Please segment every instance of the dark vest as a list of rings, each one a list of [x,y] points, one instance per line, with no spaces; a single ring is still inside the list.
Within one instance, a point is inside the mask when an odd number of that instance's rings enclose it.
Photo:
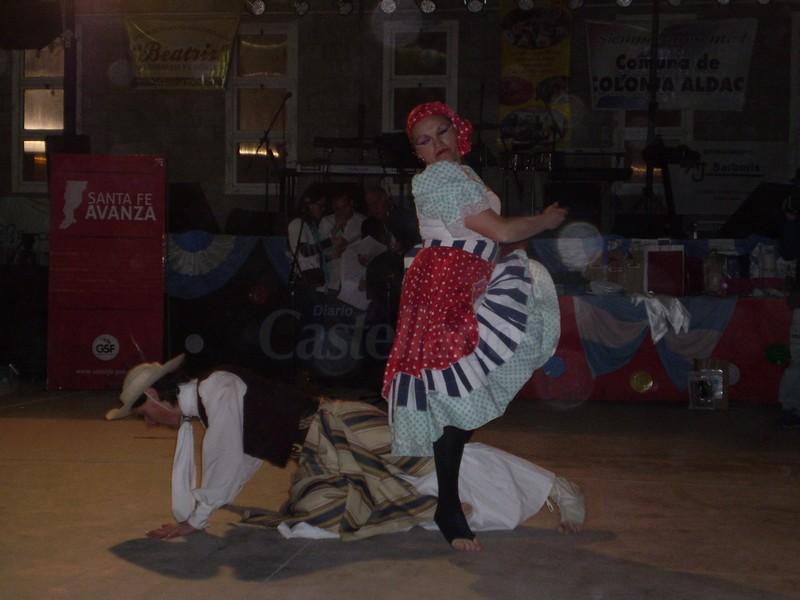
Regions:
[[[303,442],[306,431],[299,428],[301,420],[313,414],[318,409],[318,399],[296,388],[279,381],[266,379],[244,368],[226,365],[214,369],[198,379],[202,381],[214,371],[224,371],[232,373],[241,378],[247,387],[243,403],[243,449],[246,454],[269,462],[283,468],[290,458],[293,444]],[[200,397],[198,405],[201,420],[208,428],[208,419]]]

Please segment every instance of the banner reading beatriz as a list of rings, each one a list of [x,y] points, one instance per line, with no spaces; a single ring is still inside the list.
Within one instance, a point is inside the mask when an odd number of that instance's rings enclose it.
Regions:
[[[169,17],[135,16],[126,18],[130,52],[134,65],[136,86],[142,88],[183,88],[220,89],[224,87],[234,39],[240,19],[236,16],[208,17],[195,17],[191,16]]]
[[[568,89],[570,70],[572,15],[561,0],[539,3],[527,11],[518,8],[517,3],[510,0],[503,0],[501,6],[501,50],[502,72],[499,94],[501,136],[504,140],[544,150],[567,142],[570,135],[570,109]]]

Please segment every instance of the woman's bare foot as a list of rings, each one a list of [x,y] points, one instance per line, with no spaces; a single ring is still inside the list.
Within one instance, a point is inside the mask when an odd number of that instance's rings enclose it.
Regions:
[[[442,534],[454,550],[469,552],[476,552],[482,549],[474,534],[469,527],[465,513],[472,513],[472,506],[467,503],[462,503],[459,510],[448,511],[437,508],[434,519]]]
[[[451,545],[454,550],[468,552],[478,552],[482,550],[482,546],[481,545],[476,538],[472,539],[462,538],[457,538],[452,540]]]

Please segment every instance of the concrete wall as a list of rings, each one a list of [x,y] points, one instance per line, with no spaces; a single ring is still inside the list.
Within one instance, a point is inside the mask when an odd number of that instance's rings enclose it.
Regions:
[[[237,0],[207,0],[150,2],[77,0],[76,9],[82,32],[79,129],[90,136],[93,152],[114,154],[153,153],[167,156],[170,181],[202,183],[220,220],[235,207],[257,210],[263,206],[262,198],[225,194],[225,99],[223,91],[137,90],[120,84],[120,72],[128,56],[124,12],[239,12],[243,4]],[[323,14],[313,1],[311,12],[300,19],[276,2],[264,19],[297,19],[298,26],[299,60],[298,77],[298,157],[301,163],[313,160],[319,151],[313,146],[314,137],[372,137],[380,133],[382,98],[382,49],[380,34],[384,20],[403,18],[403,14],[419,19],[418,13],[372,14],[338,16],[327,5]],[[753,58],[751,83],[743,113],[695,111],[694,139],[711,141],[770,142],[785,145],[789,155],[789,85],[790,4],[774,1],[767,7],[741,2],[723,8],[715,3],[676,8],[665,7],[665,12],[696,13],[700,19],[758,17],[759,29]],[[477,15],[468,14],[459,0],[440,1],[439,19],[459,19],[459,108],[476,121],[482,105],[484,122],[496,122],[498,106],[496,92],[500,71],[498,11],[494,8]],[[602,7],[586,8],[576,12],[572,51],[571,91],[589,105],[589,85],[584,20],[611,18],[621,10],[610,2]],[[574,133],[574,144],[581,146],[605,146],[613,142],[615,122],[612,112],[591,112]],[[11,102],[11,68],[0,68],[0,139],[10,140]],[[10,195],[10,143],[0,145],[0,195]],[[498,169],[487,174],[490,182],[500,186]],[[495,131],[484,132],[484,140],[493,146]],[[788,163],[778,167],[788,176],[792,169]]]

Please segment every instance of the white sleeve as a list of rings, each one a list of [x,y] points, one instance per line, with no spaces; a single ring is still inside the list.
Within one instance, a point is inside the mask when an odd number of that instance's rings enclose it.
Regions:
[[[294,254],[296,248],[296,244],[298,240],[298,235],[300,231],[301,219],[294,219],[288,224],[287,229],[287,239],[290,253]]]
[[[232,501],[261,465],[262,461],[244,454],[243,447],[243,398],[247,388],[242,380],[231,373],[218,371],[200,383],[199,392],[207,414],[209,425],[203,440],[203,470],[201,486],[192,491],[197,503],[194,511],[187,522],[197,529],[206,528],[211,512]]]
[[[362,238],[361,230],[363,222],[366,220],[366,216],[358,212],[354,212],[349,221],[343,235],[347,242],[352,243]]]
[[[325,215],[320,221],[318,228],[319,236],[321,240],[327,239],[331,238],[332,231],[335,221],[335,217],[332,215]]]
[[[287,227],[287,231],[289,246],[289,252],[288,257],[290,261],[296,261],[299,272],[321,268],[319,254],[315,253],[310,255],[305,254],[307,246],[316,246],[316,241],[313,236],[310,225],[298,218],[290,222]],[[300,246],[300,251],[297,250],[297,244],[299,240]]]

